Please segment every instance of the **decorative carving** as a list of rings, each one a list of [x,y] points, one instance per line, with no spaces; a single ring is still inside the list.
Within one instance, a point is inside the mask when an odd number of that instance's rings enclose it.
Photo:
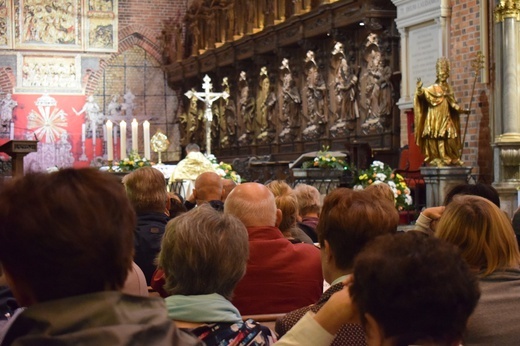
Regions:
[[[500,150],[500,158],[502,162],[504,175],[504,181],[520,181],[520,149],[504,148]]]
[[[17,75],[18,83],[17,92],[39,92],[42,88],[50,92],[81,93],[81,60],[79,54],[75,57],[67,56],[55,56],[47,55],[37,56],[18,53],[18,68],[22,71]]]
[[[494,12],[495,18],[495,22],[498,23],[503,21],[507,18],[513,18],[519,21],[520,19],[520,2],[513,0],[500,0],[496,7]]]

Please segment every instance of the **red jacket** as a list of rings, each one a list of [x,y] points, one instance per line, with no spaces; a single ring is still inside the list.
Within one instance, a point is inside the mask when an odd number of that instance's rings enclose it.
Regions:
[[[284,237],[278,228],[274,227],[248,227],[250,256],[248,262],[246,274],[236,287],[232,301],[242,315],[277,313],[284,313],[315,303],[320,297],[323,292],[323,280],[319,249],[312,245],[303,243],[293,244]]]

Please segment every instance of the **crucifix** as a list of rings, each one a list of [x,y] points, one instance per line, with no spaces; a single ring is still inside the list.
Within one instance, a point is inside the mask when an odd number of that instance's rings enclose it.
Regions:
[[[206,152],[208,155],[211,154],[211,123],[213,119],[213,116],[211,107],[213,102],[221,97],[226,100],[230,95],[225,91],[220,93],[211,91],[212,89],[211,79],[207,74],[203,79],[204,82],[202,86],[204,92],[194,92],[190,90],[185,93],[185,96],[190,99],[194,96],[205,104],[204,115],[205,128],[206,140]]]

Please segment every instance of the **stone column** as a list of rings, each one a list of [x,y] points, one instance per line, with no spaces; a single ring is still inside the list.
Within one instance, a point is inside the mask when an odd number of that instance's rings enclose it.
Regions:
[[[508,0],[499,0],[494,10],[497,37],[496,44],[496,57],[502,67],[497,69],[495,83],[497,90],[495,100],[495,123],[496,127],[495,136],[494,163],[495,181],[493,185],[500,194],[502,209],[511,214],[518,207],[517,188],[520,184],[520,101],[518,87],[520,86],[519,75],[517,69],[519,56],[517,52],[518,46],[518,22],[520,18],[520,8],[518,1]]]
[[[520,14],[520,10],[513,1],[500,1],[495,10],[495,19],[498,25],[498,29],[502,34],[502,42],[498,42],[502,51],[502,78],[503,82],[501,94],[502,98],[501,102],[503,106],[501,115],[502,123],[502,133],[497,140],[500,142],[520,142],[520,122],[518,108],[518,79],[517,66],[518,62],[517,45],[517,23]]]

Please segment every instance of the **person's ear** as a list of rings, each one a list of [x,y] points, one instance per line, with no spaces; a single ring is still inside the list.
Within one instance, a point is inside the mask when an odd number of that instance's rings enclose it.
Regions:
[[[277,228],[281,224],[282,218],[282,211],[279,209],[277,209],[276,212],[276,220],[275,225]]]
[[[333,262],[334,260],[334,256],[330,248],[330,244],[326,239],[324,242],[323,250],[325,254],[325,257],[328,262]]]

